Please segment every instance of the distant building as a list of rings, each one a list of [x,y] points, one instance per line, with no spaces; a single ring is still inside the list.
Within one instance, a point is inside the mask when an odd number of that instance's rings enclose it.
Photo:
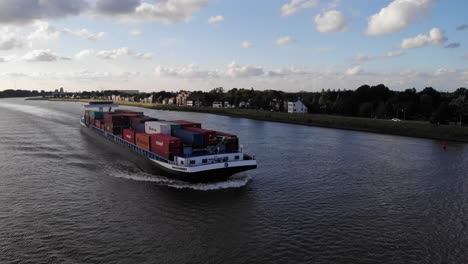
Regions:
[[[153,101],[153,95],[149,95],[151,96],[144,98],[140,100],[142,103],[152,103]]]
[[[205,95],[201,93],[192,93],[187,99],[186,104],[187,106],[191,106],[198,107],[203,106],[205,99]]]
[[[223,106],[222,102],[216,101],[214,101],[212,105],[213,108],[222,108]]]
[[[232,107],[228,101],[224,101],[224,108],[232,108]]]
[[[299,100],[295,101],[297,102],[288,102],[288,113],[307,113],[308,111],[307,107]]]
[[[176,99],[176,104],[179,105],[185,105],[187,104],[187,100],[188,98],[191,94],[191,92],[185,91],[181,91],[177,94]]]
[[[250,107],[250,103],[248,102],[242,101],[240,102],[239,103],[239,108],[249,108]]]

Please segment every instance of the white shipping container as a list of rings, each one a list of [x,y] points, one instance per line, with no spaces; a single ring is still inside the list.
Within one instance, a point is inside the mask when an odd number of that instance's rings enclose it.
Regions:
[[[165,123],[156,121],[152,121],[148,122],[145,122],[145,133],[150,134],[158,134],[158,133],[167,135],[171,135],[171,128],[170,124]]]

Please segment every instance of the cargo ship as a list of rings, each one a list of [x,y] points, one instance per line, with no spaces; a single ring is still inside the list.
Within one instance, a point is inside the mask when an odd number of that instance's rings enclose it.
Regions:
[[[226,180],[231,176],[238,173],[257,168],[255,156],[244,153],[239,143],[239,138],[235,135],[203,128],[201,123],[182,120],[164,120],[146,116],[141,112],[126,110],[117,110],[118,105],[108,102],[90,102],[85,108],[84,116],[81,117],[80,123],[83,129],[122,146],[138,155],[158,170],[159,175],[191,182],[209,182]]]

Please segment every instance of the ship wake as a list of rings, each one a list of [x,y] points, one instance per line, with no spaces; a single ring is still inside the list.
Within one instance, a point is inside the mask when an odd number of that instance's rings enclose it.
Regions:
[[[241,188],[247,185],[252,179],[251,177],[246,174],[239,174],[231,176],[228,180],[224,181],[208,183],[191,183],[178,180],[172,179],[162,176],[154,175],[143,172],[117,171],[113,171],[108,174],[114,177],[122,178],[130,180],[148,182],[152,182],[162,186],[166,186],[171,188],[180,189],[189,189],[199,191],[210,191],[232,189],[236,189]]]

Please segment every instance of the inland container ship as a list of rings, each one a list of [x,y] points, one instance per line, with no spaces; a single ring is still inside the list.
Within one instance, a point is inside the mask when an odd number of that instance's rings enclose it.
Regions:
[[[239,138],[235,135],[203,128],[201,123],[182,120],[172,120],[168,121],[146,116],[141,112],[126,110],[112,110],[119,107],[111,102],[90,102],[85,108],[85,112],[80,121],[81,126],[92,134],[99,135],[134,152],[158,170],[159,175],[191,182],[201,182],[222,181],[237,173],[257,168],[257,163],[254,156],[244,153],[239,143]]]

